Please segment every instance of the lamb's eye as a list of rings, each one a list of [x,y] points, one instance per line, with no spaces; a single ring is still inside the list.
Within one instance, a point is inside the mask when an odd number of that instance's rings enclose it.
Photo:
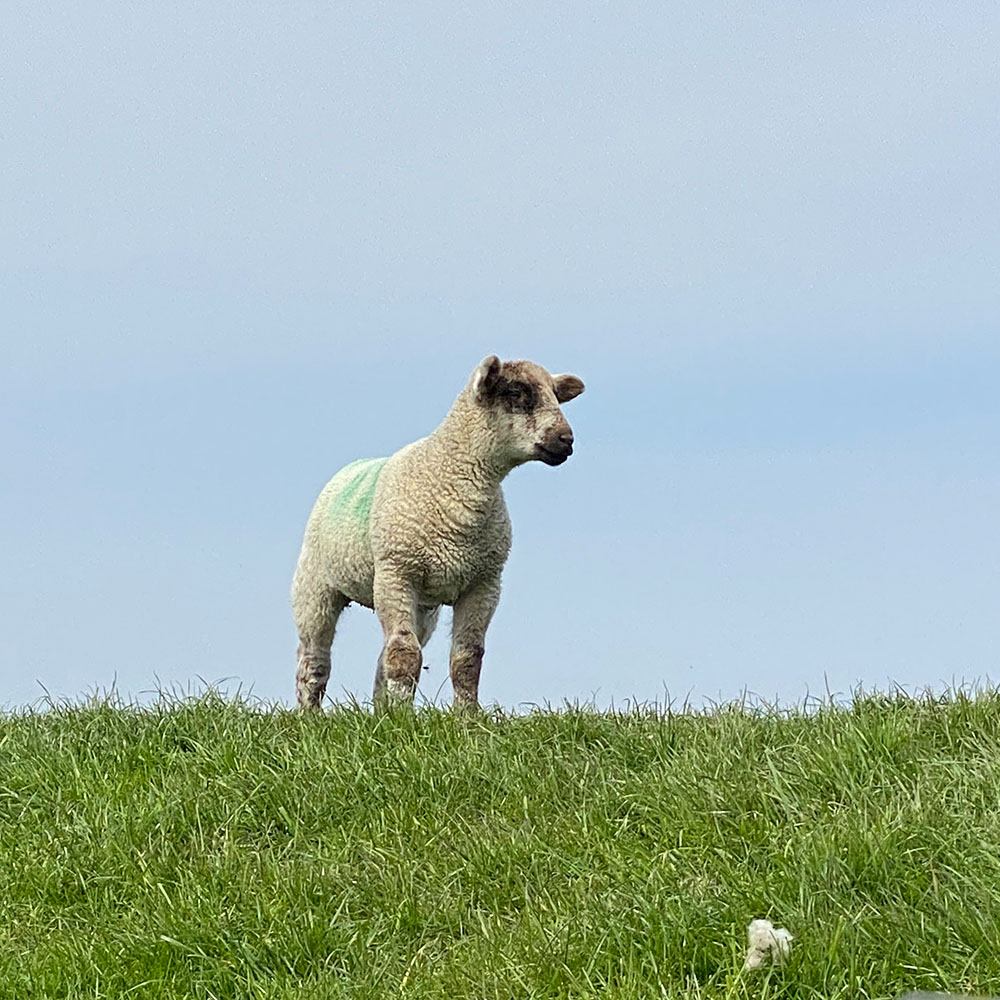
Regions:
[[[533,400],[533,395],[530,387],[522,383],[513,383],[510,388],[510,393],[509,398],[512,406],[518,410],[526,410],[530,408]]]
[[[504,408],[510,412],[528,413],[535,407],[535,394],[531,385],[521,382],[512,381],[505,384],[500,391],[499,398]]]

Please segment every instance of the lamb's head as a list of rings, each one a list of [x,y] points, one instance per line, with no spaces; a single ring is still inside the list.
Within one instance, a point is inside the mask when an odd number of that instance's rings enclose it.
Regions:
[[[537,364],[524,360],[502,362],[495,356],[489,356],[479,365],[473,374],[470,384],[472,395],[496,440],[496,447],[513,466],[532,460],[540,460],[551,466],[560,465],[573,453],[573,433],[559,406],[584,392],[584,383],[574,375],[553,375]]]

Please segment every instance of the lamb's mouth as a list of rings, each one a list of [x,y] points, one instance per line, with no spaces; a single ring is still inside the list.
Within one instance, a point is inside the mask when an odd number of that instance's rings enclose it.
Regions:
[[[545,463],[550,466],[557,466],[563,464],[572,453],[572,445],[565,450],[554,451],[547,448],[540,444],[535,444],[534,448],[536,457]]]

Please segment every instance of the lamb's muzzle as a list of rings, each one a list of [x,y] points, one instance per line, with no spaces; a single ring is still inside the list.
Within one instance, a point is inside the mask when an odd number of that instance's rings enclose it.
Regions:
[[[574,435],[569,425],[564,422],[562,424],[548,429],[541,442],[535,443],[535,456],[550,466],[557,466],[566,461],[573,452]]]

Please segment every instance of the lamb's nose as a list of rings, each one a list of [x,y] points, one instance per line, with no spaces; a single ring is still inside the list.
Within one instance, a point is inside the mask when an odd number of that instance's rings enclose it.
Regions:
[[[574,436],[571,430],[568,430],[559,434],[558,439],[561,443],[567,447],[572,447],[574,440]]]

